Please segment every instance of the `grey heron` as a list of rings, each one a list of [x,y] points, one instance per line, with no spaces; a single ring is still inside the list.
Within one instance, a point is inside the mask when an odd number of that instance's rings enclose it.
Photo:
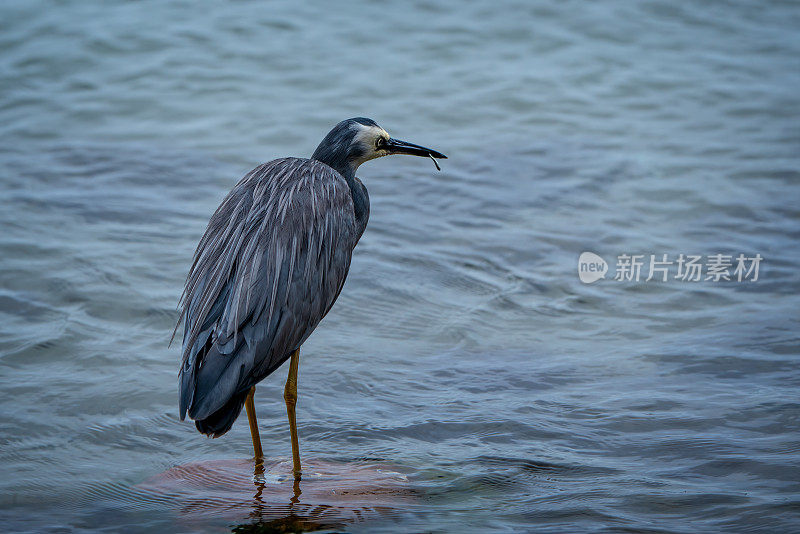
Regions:
[[[295,414],[299,349],[333,305],[344,285],[353,251],[366,227],[369,215],[369,200],[366,188],[355,174],[359,166],[368,160],[397,153],[444,159],[446,155],[424,147],[395,139],[369,118],[354,118],[340,122],[326,136],[309,159],[288,157],[262,164],[246,174],[227,195],[210,220],[196,250],[181,299],[179,324],[184,323],[182,361],[178,377],[181,420],[188,414],[200,432],[215,438],[227,433],[245,405],[256,459],[263,457],[253,401],[255,386],[287,360],[291,360],[284,395],[290,429],[294,478],[299,481],[301,473]]]

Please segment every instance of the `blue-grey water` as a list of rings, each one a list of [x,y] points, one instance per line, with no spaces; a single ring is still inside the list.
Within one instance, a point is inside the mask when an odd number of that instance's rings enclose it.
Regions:
[[[794,2],[440,2],[388,3],[2,2],[0,19],[0,530],[40,532],[173,532],[259,529],[260,518],[247,507],[194,520],[179,491],[155,496],[141,485],[176,466],[249,458],[250,438],[244,417],[222,439],[208,440],[177,415],[178,346],[167,346],[193,250],[217,204],[242,175],[260,162],[287,155],[308,156],[333,124],[350,116],[370,116],[394,135],[448,154],[439,173],[427,159],[394,157],[367,163],[358,172],[370,191],[373,212],[340,299],[301,351],[298,416],[302,455],[347,470],[367,459],[407,476],[404,500],[392,510],[320,527],[351,531],[782,532],[800,531],[800,336],[800,5]],[[758,281],[680,281],[645,281],[613,281],[618,255],[714,255],[762,255]],[[260,384],[256,399],[266,456],[281,459],[290,455],[282,392],[285,368]],[[578,280],[577,257],[588,250],[610,263],[606,279],[587,285]],[[252,501],[272,519],[290,509]]]

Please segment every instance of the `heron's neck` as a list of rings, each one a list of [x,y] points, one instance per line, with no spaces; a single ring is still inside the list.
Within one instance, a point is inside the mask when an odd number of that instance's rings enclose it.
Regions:
[[[312,158],[326,164],[341,174],[345,179],[349,187],[354,207],[354,215],[362,233],[365,228],[369,215],[369,198],[365,187],[355,176],[356,168],[349,161],[334,154],[326,153],[318,148],[315,152]]]
[[[347,172],[339,171],[345,179],[349,187],[354,207],[354,213],[356,221],[359,227],[359,238],[365,229],[369,215],[369,200],[366,188],[361,181],[356,178],[355,173],[355,169],[348,168]]]

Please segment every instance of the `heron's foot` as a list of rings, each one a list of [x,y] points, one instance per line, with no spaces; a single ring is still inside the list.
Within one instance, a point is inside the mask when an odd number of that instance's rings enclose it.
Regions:
[[[284,397],[286,405],[290,429],[292,452],[292,462],[293,468],[292,472],[296,481],[301,480],[301,466],[299,452],[299,443],[296,425],[296,419],[295,408],[297,400],[297,374],[299,362],[299,349],[292,352],[290,363],[290,368],[284,392]]]

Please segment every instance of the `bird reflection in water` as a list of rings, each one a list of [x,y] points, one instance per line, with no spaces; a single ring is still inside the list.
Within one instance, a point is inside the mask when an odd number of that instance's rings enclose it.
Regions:
[[[336,520],[336,509],[328,506],[313,507],[309,510],[303,510],[302,505],[299,513],[294,507],[300,503],[299,498],[302,492],[300,488],[300,480],[293,479],[293,494],[290,500],[288,515],[276,518],[274,504],[264,500],[264,492],[266,488],[265,476],[265,469],[262,461],[256,460],[253,481],[257,490],[253,497],[252,510],[249,514],[248,522],[237,525],[232,528],[232,533],[273,533],[296,532],[308,532],[320,530],[339,530],[345,528],[346,523],[340,520]],[[325,515],[333,515],[329,518]]]
[[[409,480],[392,466],[371,461],[335,462],[307,459],[302,480],[295,479],[291,459],[271,460],[263,459],[257,460],[213,460],[177,466],[139,485],[138,489],[160,496],[177,505],[182,522],[196,525],[223,520],[236,526],[233,532],[292,532],[324,529],[343,530],[349,524],[378,520],[389,520],[418,503],[418,493],[409,484]]]

